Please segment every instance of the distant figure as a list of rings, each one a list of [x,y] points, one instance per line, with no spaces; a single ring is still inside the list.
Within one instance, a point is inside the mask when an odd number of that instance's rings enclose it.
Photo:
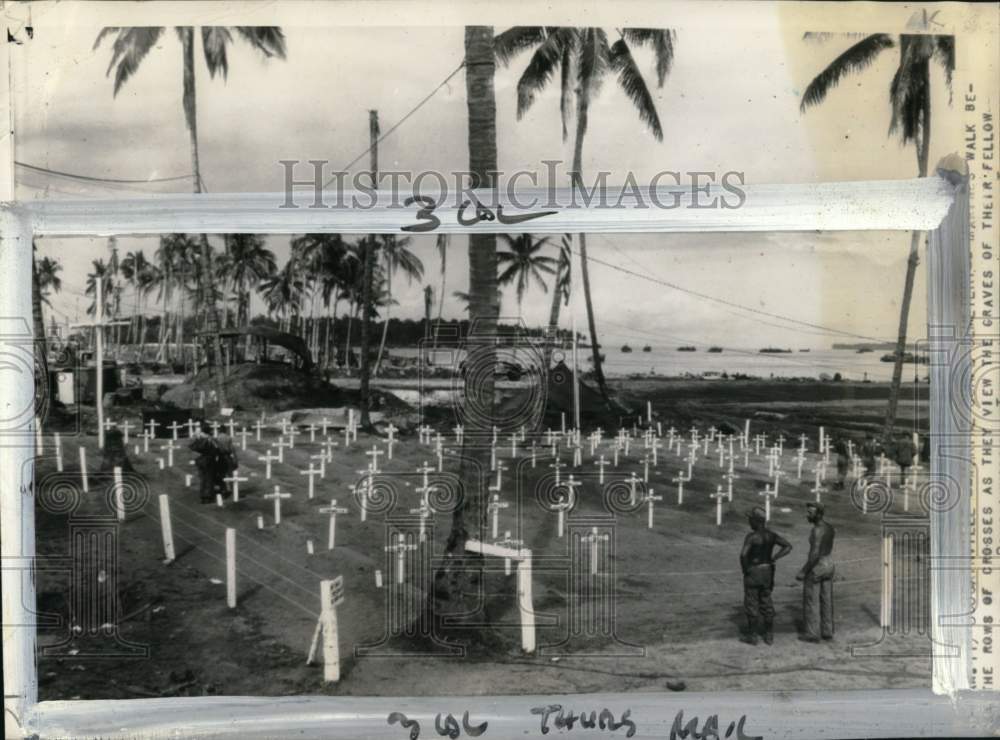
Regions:
[[[824,508],[822,504],[811,502],[806,505],[807,520],[813,525],[809,538],[810,550],[806,563],[796,576],[796,580],[803,581],[803,611],[804,633],[800,639],[807,642],[819,642],[820,638],[828,640],[833,639],[834,631],[833,580],[835,569],[832,556],[835,534],[834,528],[824,520]]]
[[[238,459],[235,446],[230,436],[224,432],[220,432],[215,441],[218,449],[217,454],[218,455],[216,473],[218,477],[216,485],[222,488],[227,497],[230,493],[229,486],[224,479],[232,476],[238,467]]]
[[[843,437],[839,437],[834,444],[834,450],[837,455],[837,480],[834,486],[835,491],[844,489],[850,461],[847,442]]]
[[[199,473],[199,483],[200,503],[209,504],[213,502],[216,493],[228,494],[224,487],[220,473],[222,466],[220,460],[222,452],[217,439],[207,433],[207,426],[204,422],[188,447],[199,455],[196,461],[196,466]],[[219,491],[221,483],[223,487]]]
[[[876,457],[879,451],[879,447],[873,435],[869,432],[865,438],[860,450],[860,454],[866,475],[870,476],[875,473],[876,463]]]
[[[902,476],[906,476],[908,468],[912,466],[916,453],[916,449],[910,435],[903,435],[897,438],[894,447],[894,460],[900,468]]]
[[[775,569],[775,561],[789,554],[793,548],[784,538],[767,528],[765,511],[755,506],[747,516],[752,530],[747,534],[740,555],[740,563],[744,579],[744,607],[748,622],[749,631],[744,641],[754,645],[758,644],[758,633],[762,632],[764,641],[768,645],[773,644],[773,621],[775,613],[772,598]],[[773,553],[775,546],[781,547],[777,554]]]

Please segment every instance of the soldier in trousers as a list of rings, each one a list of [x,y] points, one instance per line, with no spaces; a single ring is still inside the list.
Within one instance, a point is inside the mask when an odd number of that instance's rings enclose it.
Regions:
[[[813,526],[809,536],[810,548],[809,555],[805,564],[796,576],[797,580],[803,581],[803,611],[804,633],[800,639],[807,642],[819,642],[821,638],[827,640],[833,639],[834,630],[833,580],[835,569],[832,554],[835,535],[835,530],[824,518],[824,508],[822,504],[810,502],[806,506],[808,520]]]
[[[744,641],[754,645],[758,644],[758,635],[762,634],[765,643],[770,646],[773,642],[773,630],[774,608],[772,598],[775,569],[775,561],[789,554],[793,548],[784,538],[767,528],[765,511],[755,506],[748,515],[751,531],[746,537],[740,556],[740,563],[744,578],[744,608],[747,616],[749,629]],[[774,547],[779,547],[778,553],[774,553]]]

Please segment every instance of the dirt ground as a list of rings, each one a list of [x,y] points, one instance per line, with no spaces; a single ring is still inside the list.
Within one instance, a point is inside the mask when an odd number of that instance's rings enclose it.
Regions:
[[[760,500],[768,463],[751,455],[749,470],[737,461],[733,502],[723,506],[723,526],[716,527],[713,494],[723,481],[716,454],[700,458],[679,507],[673,478],[683,465],[676,455],[661,451],[649,484],[659,496],[650,530],[645,505],[631,511],[619,496],[609,512],[585,443],[583,466],[560,471],[583,480],[576,509],[568,516],[568,537],[558,538],[556,514],[542,508],[551,461],[540,452],[534,469],[523,443],[514,462],[508,445],[498,448],[505,465],[500,531],[513,530],[535,554],[534,603],[538,618],[538,652],[526,656],[514,647],[492,656],[448,657],[439,646],[420,656],[392,637],[390,604],[422,603],[424,594],[411,578],[417,570],[409,560],[408,583],[398,592],[393,584],[395,556],[384,551],[391,518],[419,506],[420,465],[435,462],[434,450],[408,434],[395,447],[393,460],[379,459],[387,497],[373,502],[365,523],[349,487],[369,461],[364,452],[383,440],[363,435],[345,450],[343,434],[332,434],[338,445],[312,500],[307,499],[305,469],[318,449],[303,433],[267,482],[260,456],[278,436],[273,428],[241,454],[241,502],[204,506],[183,478],[195,472],[186,446],[176,453],[173,468],[158,469],[160,438],[143,454],[128,453],[141,481],[125,522],[116,529],[118,631],[67,642],[71,611],[70,575],[57,567],[70,552],[70,527],[107,514],[107,477],[92,473],[90,494],[62,496],[54,483],[78,480],[77,445],[86,446],[92,467],[99,458],[94,436],[63,436],[65,471],[60,477],[50,448],[38,465],[37,548],[43,566],[38,575],[39,611],[59,623],[39,630],[40,699],[49,700],[195,695],[572,693],[606,691],[845,689],[921,687],[930,681],[930,660],[922,657],[863,657],[851,647],[880,641],[880,515],[858,511],[846,490],[824,493],[828,519],[837,530],[836,640],[816,645],[797,640],[802,590],[793,577],[808,552],[804,502],[813,499],[811,474],[795,481],[793,456],[798,434],[807,433],[815,450],[818,423],[832,433],[878,428],[884,408],[885,386],[756,381],[621,381],[617,390],[638,409],[649,399],[664,428],[751,423],[751,433],[785,433],[785,477],[770,526],[791,541],[795,551],[778,565],[774,596],[777,614],[774,646],[752,646],[738,641],[744,623],[738,555],[747,527],[745,513]],[[615,595],[614,610],[595,634],[574,632],[575,591],[564,565],[574,553],[576,527],[610,515],[614,521],[610,566],[592,581]],[[346,599],[338,608],[343,675],[339,684],[324,684],[321,666],[306,666],[306,656],[319,612],[319,580],[343,575]],[[238,607],[226,607],[224,531],[237,529]],[[164,565],[158,495],[169,495],[177,559]],[[608,482],[641,472],[642,443],[633,439],[631,454],[606,472]],[[336,549],[326,550],[328,516],[318,511],[334,498],[351,511],[338,517]],[[449,513],[439,511],[423,553],[441,555],[448,530]],[[261,498],[276,485],[294,495],[283,502],[281,525],[274,526],[272,501]],[[901,403],[901,426],[926,418],[926,401]],[[510,608],[499,631],[517,644],[512,575]],[[454,454],[445,456],[445,472],[456,470]],[[607,435],[599,453],[612,457]],[[449,447],[455,440],[441,423]],[[386,582],[376,589],[376,569]]]

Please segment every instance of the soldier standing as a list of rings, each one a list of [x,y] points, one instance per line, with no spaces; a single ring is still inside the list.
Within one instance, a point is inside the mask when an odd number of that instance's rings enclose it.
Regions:
[[[835,535],[835,529],[824,520],[824,508],[822,504],[811,502],[806,505],[807,519],[813,526],[809,536],[810,550],[806,563],[796,576],[796,580],[803,581],[803,611],[804,633],[800,639],[807,642],[819,642],[820,638],[828,640],[833,639],[834,634],[833,579],[835,568],[832,558],[832,551]]]
[[[767,528],[765,511],[755,506],[747,516],[752,530],[747,534],[740,555],[740,563],[744,578],[744,607],[748,622],[749,631],[744,641],[756,645],[758,641],[758,633],[762,632],[765,643],[771,645],[773,641],[773,630],[774,608],[772,598],[775,569],[775,561],[789,554],[793,548],[784,538]],[[780,548],[777,553],[772,552],[776,546]]]

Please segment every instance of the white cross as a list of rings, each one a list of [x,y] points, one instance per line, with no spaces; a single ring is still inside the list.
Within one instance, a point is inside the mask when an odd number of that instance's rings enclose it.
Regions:
[[[269,451],[263,456],[258,457],[258,460],[266,463],[266,479],[270,481],[271,475],[272,467],[272,461],[279,459],[276,455],[272,455],[270,451]]]
[[[415,550],[419,547],[415,544],[408,544],[406,540],[406,535],[402,534],[398,534],[396,544],[384,547],[385,551],[390,552],[396,552],[397,557],[396,572],[396,584],[403,584],[405,580],[405,575],[404,571],[405,565],[406,552]]]
[[[461,446],[463,439],[464,427],[461,425],[457,425],[451,430],[454,432],[457,444]]]
[[[648,529],[653,529],[653,524],[654,502],[658,501],[662,501],[662,496],[658,496],[654,495],[653,489],[650,488],[644,500],[648,505],[648,520],[647,525]]]
[[[432,509],[427,504],[424,500],[419,508],[409,510],[411,514],[417,514],[420,516],[419,533],[419,541],[423,543],[426,539],[426,521],[433,513]]]
[[[434,468],[425,461],[422,467],[416,469],[416,472],[422,473],[423,479],[423,486],[428,487],[429,473],[434,471]]]
[[[502,460],[498,460],[496,467],[497,479],[496,486],[499,490],[502,484],[502,472],[507,469],[507,467]]]
[[[224,482],[232,483],[233,491],[233,499],[234,503],[239,502],[239,482],[248,482],[249,478],[240,477],[238,469],[233,470],[232,477],[223,478]]]
[[[163,446],[163,449],[166,449],[168,457],[167,459],[167,463],[169,467],[173,467],[174,463],[174,452],[176,448],[172,439],[167,442],[167,444]]]
[[[498,494],[493,494],[490,502],[486,507],[491,516],[491,524],[492,536],[495,540],[498,536],[499,510],[509,508],[509,503],[505,502],[501,502]]]
[[[295,427],[290,427],[286,433],[289,441],[289,448],[294,450],[295,441],[295,437],[302,433]]]
[[[344,428],[344,432],[345,439],[344,444],[345,448],[349,446],[351,441],[351,434],[352,434],[350,426]]]
[[[230,438],[235,437],[235,422],[234,418],[230,417],[227,423],[229,436]]]
[[[504,538],[495,540],[494,544],[501,547],[519,550],[523,544],[523,540],[513,539],[511,531],[505,531]],[[505,572],[508,577],[511,573],[511,562],[510,558],[505,558]]]
[[[194,437],[196,432],[196,424],[195,420],[189,417],[186,423],[188,427],[188,437]]]
[[[328,432],[328,429],[331,424],[331,422],[325,415],[321,421],[321,428],[323,436],[326,437]]]
[[[247,437],[250,436],[250,431],[249,433],[244,425],[238,435],[241,439],[241,447],[242,451],[246,451]]]
[[[678,498],[677,502],[679,506],[683,504],[683,484],[691,479],[686,476],[683,471],[678,471],[677,476],[671,479],[671,481],[678,484]]]
[[[758,495],[764,496],[765,504],[765,521],[770,521],[771,515],[771,498],[776,495],[773,489],[768,485],[766,485],[764,490],[758,492]]]
[[[255,436],[256,441],[261,442],[261,434],[263,425],[261,420],[257,420],[255,423],[255,432],[256,438]]]
[[[552,507],[557,513],[557,536],[561,539],[564,535],[564,525],[566,512],[572,509],[574,505],[573,492],[571,488],[569,494],[552,505]]]
[[[722,486],[718,485],[716,494],[710,494],[710,497],[716,499],[716,518],[717,526],[721,526],[722,522],[722,499],[727,496],[722,490]]]
[[[315,443],[315,433],[317,429],[315,423],[310,423],[307,429],[310,435],[310,443]]]
[[[157,426],[160,426],[158,422],[154,419],[150,419],[146,424],[147,427],[149,427],[149,433],[150,437],[155,437],[155,430]]]
[[[733,480],[741,477],[737,475],[730,471],[722,477],[727,480],[728,486],[727,494],[729,502],[732,502],[733,498]]]
[[[599,468],[599,484],[602,485],[604,484],[604,470],[607,463],[603,455],[602,454],[595,463]]]
[[[326,450],[321,450],[321,452],[310,456],[309,460],[318,460],[319,464],[319,474],[321,479],[325,479],[326,465],[328,458]]]
[[[557,487],[560,483],[560,469],[567,466],[561,462],[557,456],[554,461],[549,466],[555,470],[555,484]]]
[[[303,471],[299,471],[299,475],[308,475],[308,498],[311,499],[314,497],[315,483],[314,484],[315,476],[321,473],[320,468],[314,468],[310,462],[308,469]]]
[[[278,463],[284,463],[284,449],[287,448],[291,449],[294,443],[282,437],[274,444],[277,449]]]
[[[634,471],[631,471],[629,479],[626,479],[630,486],[630,499],[631,505],[635,505],[636,501],[636,486],[639,480],[636,475]]]
[[[212,436],[217,438],[219,429],[221,425],[217,420],[213,420],[210,424],[212,431]]]
[[[337,514],[346,514],[349,510],[344,507],[337,507],[337,499],[332,499],[330,506],[320,508],[318,513],[325,513],[330,514],[328,533],[328,550],[333,550],[335,546],[336,518]]]
[[[591,575],[597,575],[598,569],[598,559],[600,543],[609,540],[609,534],[599,534],[597,527],[593,527],[590,534],[581,537],[581,541],[589,547],[590,553]]]
[[[778,497],[780,482],[781,478],[788,474],[780,469],[776,469],[772,474],[774,478],[775,482],[774,493],[776,498]]]
[[[274,485],[274,493],[266,494],[265,493],[264,498],[269,499],[274,499],[274,515],[275,525],[279,525],[281,521],[281,499],[290,498],[292,494],[280,491],[280,486]]]
[[[378,457],[386,453],[375,445],[373,445],[370,451],[365,452],[365,455],[372,458],[371,467],[371,473],[378,473]]]
[[[531,444],[531,464],[533,470],[536,466],[536,454],[537,456],[536,448],[536,444],[534,439]]]

